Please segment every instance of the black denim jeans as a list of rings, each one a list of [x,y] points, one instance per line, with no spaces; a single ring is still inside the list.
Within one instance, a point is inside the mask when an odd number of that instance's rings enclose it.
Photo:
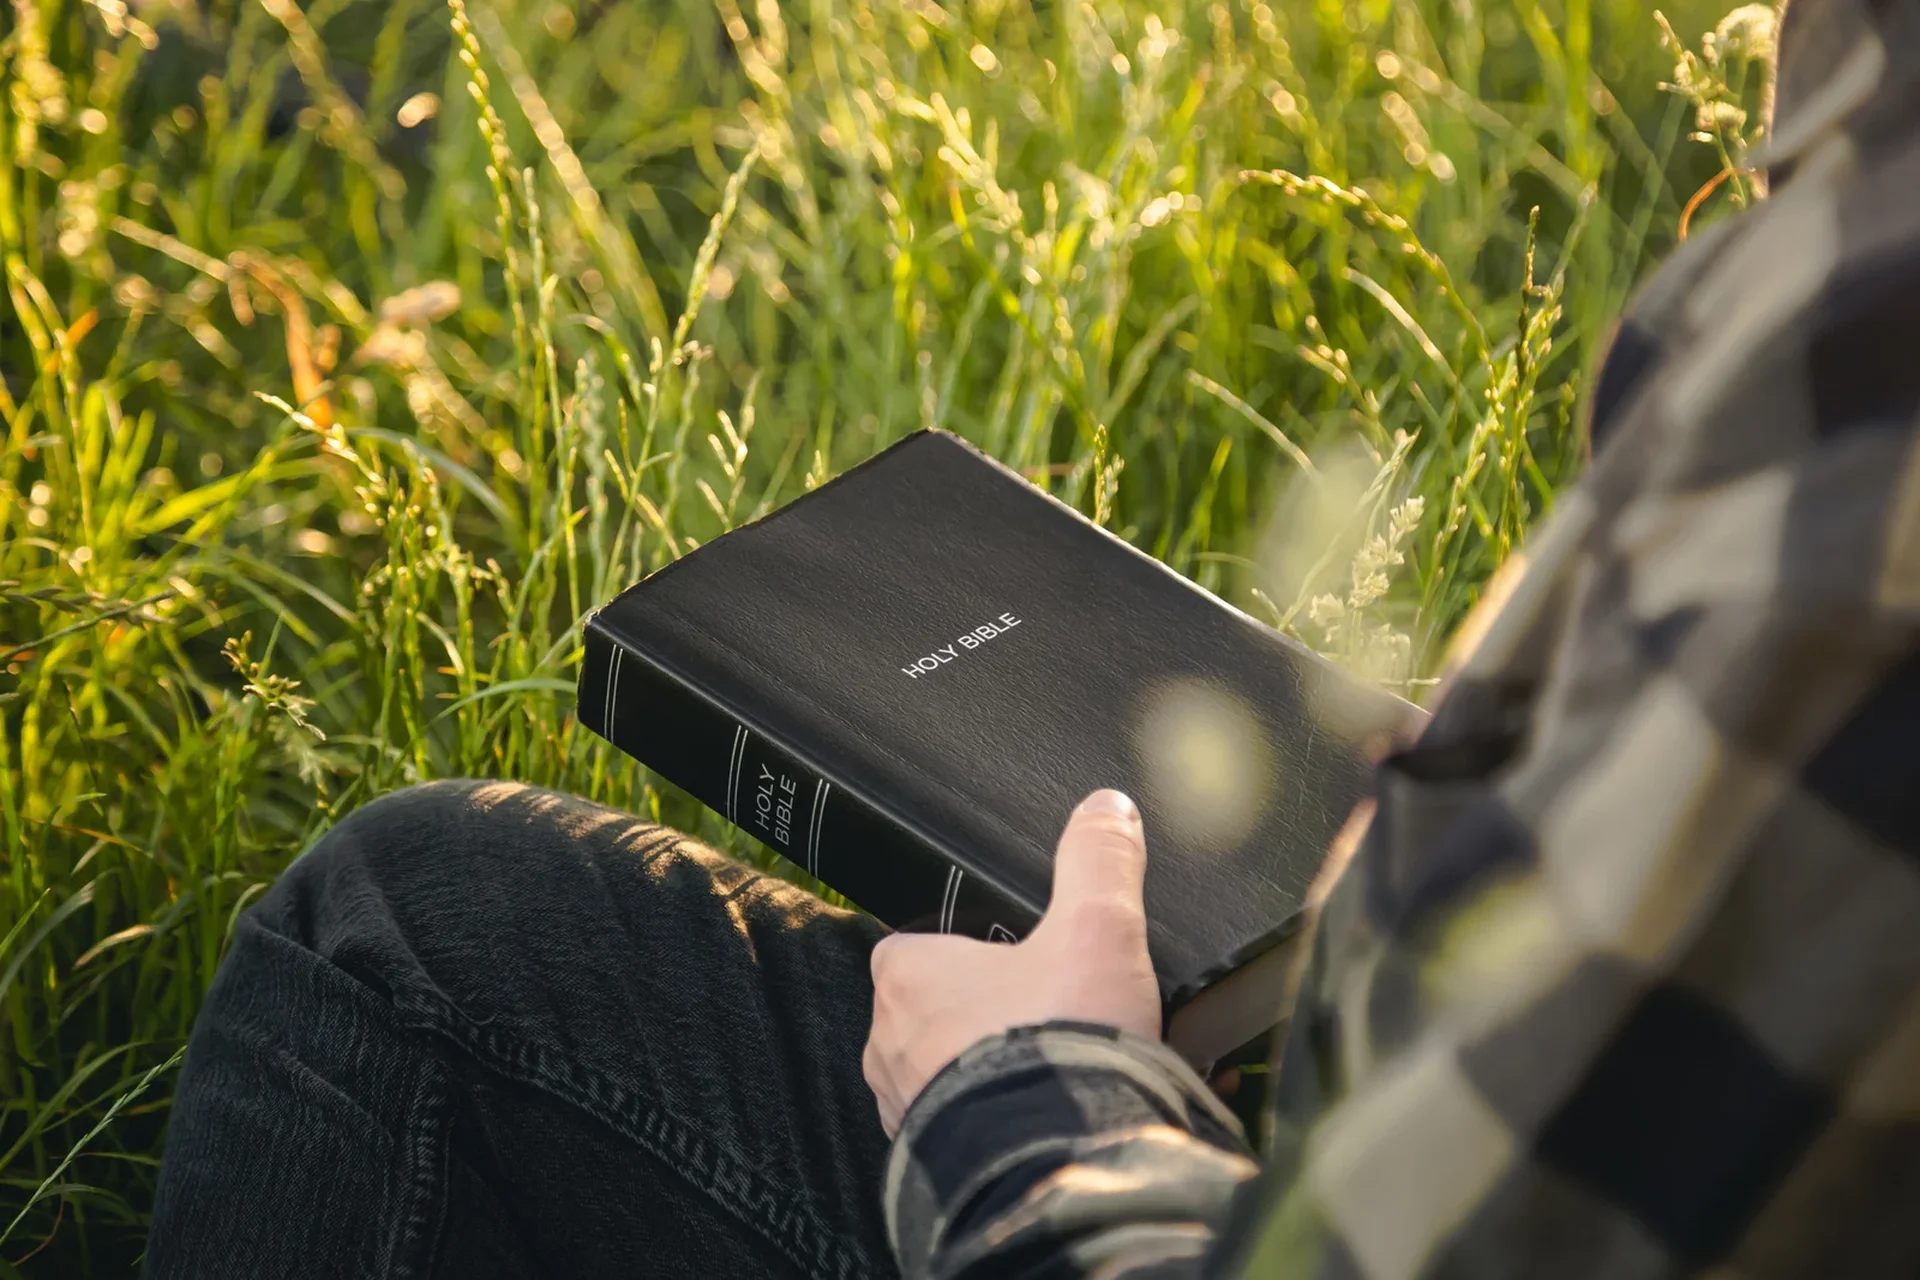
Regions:
[[[170,1125],[146,1267],[149,1277],[727,1277],[895,1275],[879,1204],[887,1144],[859,1064],[872,1004],[867,958],[882,929],[662,828],[568,797],[513,784],[443,783],[414,788],[359,809],[299,859],[243,920],[192,1036]]]

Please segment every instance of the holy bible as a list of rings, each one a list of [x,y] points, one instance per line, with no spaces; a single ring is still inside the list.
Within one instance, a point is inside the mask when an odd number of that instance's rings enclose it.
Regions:
[[[1071,809],[1091,790],[1115,786],[1140,804],[1146,833],[1149,947],[1161,987],[1170,1044],[1203,1066],[1274,1026],[1303,897],[1335,835],[1369,784],[1368,747],[1406,723],[1408,703],[1354,681],[1302,646],[1234,609],[948,433],[924,430],[770,514],[661,568],[588,617],[577,700],[581,722],[888,925],[1017,942],[1047,907],[1054,845]]]

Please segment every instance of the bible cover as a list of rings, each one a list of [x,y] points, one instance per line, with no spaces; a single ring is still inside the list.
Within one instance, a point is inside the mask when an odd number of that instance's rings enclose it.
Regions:
[[[923,430],[760,520],[713,540],[632,587],[588,618],[577,702],[581,722],[889,925],[1016,941],[1036,922],[1049,897],[1052,851],[1070,809],[1092,789],[1117,786],[1140,804],[1147,834],[1149,943],[1176,1048],[1204,1065],[1277,1021],[1289,939],[1326,848],[1369,783],[1365,744],[1405,723],[1408,704],[1355,682],[1297,643],[1243,615],[948,433]]]

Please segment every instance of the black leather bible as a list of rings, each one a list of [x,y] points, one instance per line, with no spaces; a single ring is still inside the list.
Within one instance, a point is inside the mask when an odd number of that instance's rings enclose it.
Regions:
[[[660,569],[587,618],[577,706],[581,722],[888,925],[1017,941],[1048,903],[1053,848],[1068,813],[1092,789],[1117,786],[1140,803],[1147,833],[1149,942],[1175,1048],[1203,1066],[1271,1027],[1280,1015],[1284,971],[1304,896],[1330,842],[1369,783],[1366,745],[1405,723],[1409,704],[1352,680],[1302,646],[1235,610],[950,434],[918,432],[812,492]]]

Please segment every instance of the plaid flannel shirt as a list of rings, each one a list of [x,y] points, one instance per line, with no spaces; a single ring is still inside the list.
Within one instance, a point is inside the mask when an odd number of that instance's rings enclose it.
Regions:
[[[905,1116],[885,1186],[889,1227],[907,1277],[1599,1277],[1709,1275],[1723,1279],[1920,1275],[1920,325],[1920,0],[1797,0],[1821,70],[1785,66],[1770,164],[1791,175],[1762,206],[1685,244],[1624,321],[1594,400],[1599,460],[1530,542],[1527,565],[1415,746],[1382,766],[1372,827],[1322,911],[1277,1076],[1264,1170],[1201,1080],[1162,1047],[1099,1028],[1053,1024],[983,1041],[938,1076]]]

